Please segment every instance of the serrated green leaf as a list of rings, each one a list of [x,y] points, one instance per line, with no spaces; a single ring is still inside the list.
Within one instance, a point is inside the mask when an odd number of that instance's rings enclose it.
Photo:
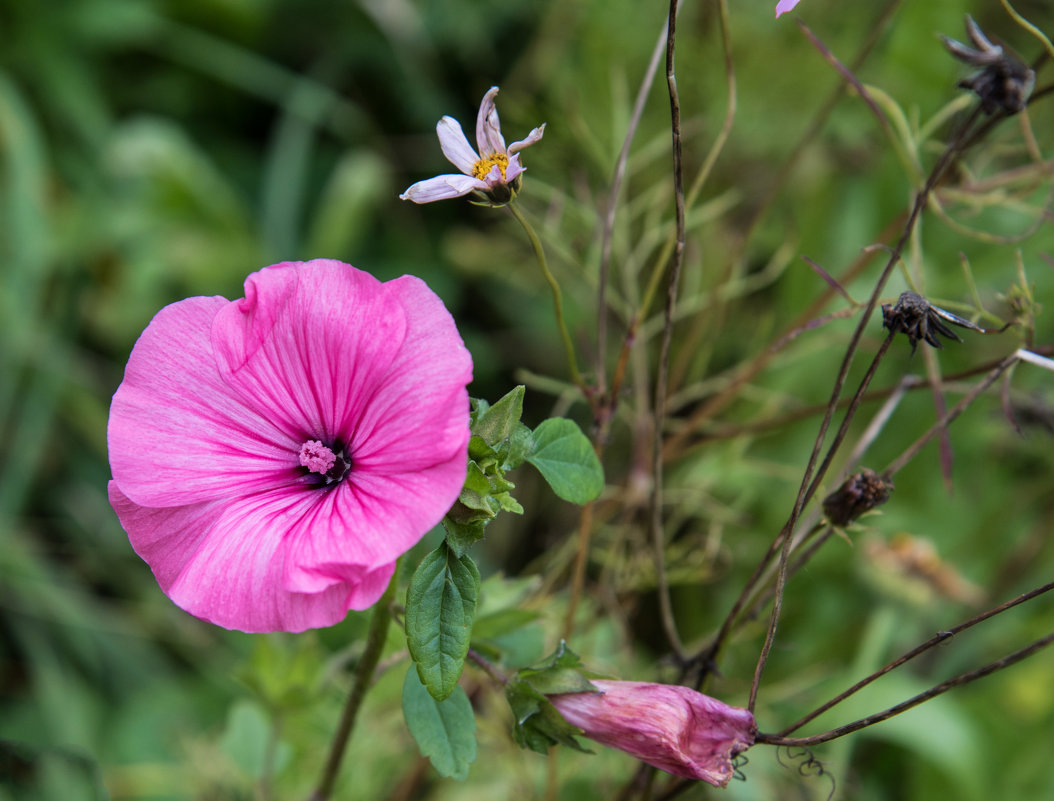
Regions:
[[[486,521],[462,522],[455,520],[448,516],[443,519],[442,523],[446,533],[446,542],[453,552],[459,558],[465,554],[469,548],[483,537]]]
[[[535,449],[526,459],[535,466],[560,498],[581,505],[589,502],[599,495],[604,485],[603,469],[589,441],[573,421],[563,418],[551,418],[538,426],[534,431]]]
[[[495,447],[510,437],[522,415],[522,407],[525,390],[524,385],[519,385],[479,415],[472,429],[472,433],[481,437],[489,444]]]
[[[411,579],[407,594],[405,622],[408,646],[421,680],[436,700],[446,699],[453,691],[461,674],[470,639],[479,594],[480,574],[474,562],[466,555],[458,556],[444,543],[424,558]]]
[[[532,452],[535,448],[535,441],[533,433],[528,426],[520,422],[514,428],[508,440],[502,446],[500,450],[503,470],[510,470],[520,466]]]
[[[493,496],[500,506],[502,510],[518,514],[523,514],[524,510],[522,506],[510,495],[507,493],[503,493]]]
[[[407,725],[423,756],[427,757],[440,775],[461,781],[468,777],[469,766],[477,756],[476,728],[473,709],[467,696],[459,686],[443,701],[436,701],[420,680],[417,671],[411,666],[405,677],[402,696],[402,706]]]
[[[473,434],[470,438],[468,452],[470,460],[481,462],[488,460],[492,461],[498,459],[498,452],[492,447],[481,437]]]
[[[487,477],[483,471],[475,461],[469,461],[466,477],[463,487],[483,496],[489,495],[491,491],[491,485]]]

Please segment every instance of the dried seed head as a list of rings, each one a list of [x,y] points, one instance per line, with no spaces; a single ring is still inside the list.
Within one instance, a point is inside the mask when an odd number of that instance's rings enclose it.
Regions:
[[[847,525],[868,511],[886,502],[894,489],[893,481],[884,479],[872,470],[866,468],[849,477],[837,490],[826,497],[823,502],[823,509],[832,525],[841,526]]]
[[[966,30],[974,48],[942,35],[945,46],[954,57],[972,66],[981,67],[980,71],[958,83],[959,87],[971,90],[980,97],[982,110],[987,114],[992,114],[999,110],[1011,115],[1021,111],[1027,103],[1035,84],[1035,72],[1012,55],[1004,51],[1004,47],[991,43],[973,19],[966,15]]]
[[[937,334],[960,342],[964,341],[943,323],[948,322],[967,329],[987,333],[986,330],[963,318],[932,305],[922,296],[911,291],[902,293],[895,305],[887,304],[882,305],[883,325],[893,333],[902,332],[906,334],[912,345],[913,354],[920,339],[938,349],[942,349],[943,345],[937,338]]]

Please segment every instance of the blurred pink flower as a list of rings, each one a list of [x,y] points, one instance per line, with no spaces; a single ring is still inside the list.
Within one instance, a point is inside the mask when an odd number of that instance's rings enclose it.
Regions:
[[[448,311],[424,282],[410,275],[385,283],[340,261],[319,260],[273,265],[247,277],[244,300],[194,296],[161,309],[137,341],[110,409],[108,444],[113,478],[108,487],[110,500],[137,553],[149,564],[163,591],[185,611],[218,625],[248,631],[296,631],[335,624],[351,609],[365,609],[380,598],[394,570],[394,561],[439,522],[458,496],[466,475],[471,361]]]
[[[756,734],[756,724],[750,712],[744,709],[732,707],[686,687],[642,682],[591,680],[600,693],[574,693],[548,696],[551,702],[569,723],[583,730],[587,738],[624,751],[655,767],[677,776],[705,781],[715,786],[726,787],[734,772],[731,759],[752,745]]]
[[[479,154],[471,147],[460,124],[451,116],[444,116],[437,125],[437,132],[442,150],[447,159],[463,173],[441,175],[413,184],[399,198],[421,204],[463,196],[474,191],[484,193],[495,202],[506,203],[512,196],[515,185],[524,170],[520,163],[518,152],[542,138],[545,124],[533,129],[525,139],[513,143],[507,147],[501,132],[495,99],[499,87],[492,87],[484,96],[477,116],[476,137]]]
[[[783,14],[792,10],[797,6],[800,0],[779,0],[776,7],[776,18]]]

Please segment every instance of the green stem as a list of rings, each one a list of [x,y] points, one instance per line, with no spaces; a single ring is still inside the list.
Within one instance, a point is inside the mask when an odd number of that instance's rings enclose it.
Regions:
[[[584,392],[585,386],[580,375],[571,338],[565,323],[563,312],[562,294],[558,283],[549,269],[541,242],[533,228],[517,207],[513,203],[509,203],[506,207],[524,229],[533,247],[544,277],[551,288],[556,319],[566,352],[572,381]]]
[[[386,590],[374,607],[365,650],[356,668],[353,685],[336,732],[323,773],[317,788],[308,801],[327,801],[331,796],[348,740],[354,727],[359,709],[371,682],[385,644],[391,619],[391,606],[398,581],[399,563]]]

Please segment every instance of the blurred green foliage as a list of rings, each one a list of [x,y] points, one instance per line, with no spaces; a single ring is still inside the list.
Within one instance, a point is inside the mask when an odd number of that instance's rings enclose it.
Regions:
[[[247,273],[276,261],[337,257],[386,279],[408,272],[424,278],[448,303],[476,360],[474,395],[495,400],[516,383],[528,383],[525,419],[532,426],[571,403],[547,290],[518,231],[502,213],[453,202],[417,208],[396,198],[412,181],[448,170],[433,134],[437,118],[450,113],[471,128],[480,96],[493,84],[509,141],[546,120],[545,140],[525,154],[524,210],[537,221],[568,300],[570,325],[585,354],[592,347],[600,226],[635,95],[663,22],[664,7],[628,1],[280,0],[0,0],[0,743],[0,799],[266,799],[259,782],[273,777],[276,798],[305,797],[319,769],[366,623],[357,613],[333,629],[297,636],[252,636],[218,630],[175,609],[130,547],[107,503],[106,407],[137,335],[160,307],[190,295],[238,296]],[[747,228],[822,101],[841,81],[788,17],[772,21],[772,0],[750,0],[731,9],[738,106],[732,135],[694,209],[673,356],[672,431],[827,288],[798,253],[840,275],[868,244],[893,241],[890,226],[911,204],[912,174],[860,98],[846,97],[806,146],[768,212]],[[853,533],[854,546],[834,539],[791,585],[757,708],[761,729],[774,732],[895,655],[982,608],[1042,583],[1054,568],[1053,376],[1021,365],[1007,394],[1028,426],[1016,434],[991,392],[950,428],[955,460],[951,488],[944,487],[934,444],[897,476],[894,499]],[[855,319],[842,319],[800,335],[702,434],[703,440],[667,467],[671,582],[682,635],[693,641],[713,631],[788,514],[819,418],[726,436],[731,430],[824,402]],[[838,798],[1054,798],[1048,743],[1054,714],[1051,654],[1046,653],[888,723],[815,751],[838,781]],[[584,599],[574,647],[594,669],[633,678],[665,677],[640,482],[638,423],[647,419],[649,363],[636,360],[604,464],[620,510],[598,518],[589,578],[598,591]],[[1049,183],[998,184],[984,207],[946,198],[953,219],[997,236],[971,238],[929,213],[885,295],[893,299],[911,280],[960,315],[977,311],[971,281],[991,320],[1008,318],[1015,283],[1049,307],[1054,291]],[[475,685],[481,753],[465,785],[439,781],[417,757],[399,714],[403,668],[384,671],[366,704],[338,797],[482,798],[543,798],[545,759],[517,750],[498,692]],[[892,99],[928,168],[951,122],[917,133],[953,100],[965,70],[942,50],[937,31],[961,38],[964,9],[1031,59],[1040,48],[990,0],[904,2],[857,76]],[[634,142],[613,240],[611,354],[672,226],[667,96],[660,71]],[[1048,633],[1051,603],[1042,600],[973,631],[820,720],[833,725],[880,708]],[[700,168],[722,124],[727,93],[715,3],[684,3],[677,57],[688,178]],[[532,476],[515,476],[527,517],[492,525],[480,561],[485,573],[555,578],[574,553],[575,511],[550,499]],[[931,540],[945,566],[982,593],[954,598],[883,575],[875,555],[899,531]],[[881,5],[805,0],[797,11],[838,58],[848,63],[875,26]],[[505,637],[500,646],[524,666],[554,647],[567,598],[539,580],[516,596],[542,620]],[[758,749],[728,798],[824,798],[831,788]],[[601,749],[597,755],[560,754],[561,798],[611,797],[635,769],[628,757]],[[884,466],[936,419],[932,393],[910,392],[866,458]],[[712,692],[732,704],[745,702],[767,612],[733,641]],[[1020,120],[1009,120],[965,163],[979,181],[1028,162]],[[1020,330],[949,345],[938,357],[945,376],[1012,351]],[[883,388],[931,363],[898,340],[875,380]],[[1030,115],[1049,171],[1054,117],[1048,97]],[[654,305],[640,332],[638,353],[653,353],[661,325]],[[1050,2],[1022,0],[1018,10],[1051,33]],[[481,616],[511,607],[494,599],[513,590],[484,582]],[[846,287],[863,300],[879,268],[873,264]],[[1050,313],[1037,317],[1034,342],[1054,343]],[[406,647],[397,631],[388,646],[393,659]],[[864,350],[880,342],[877,320]]]

